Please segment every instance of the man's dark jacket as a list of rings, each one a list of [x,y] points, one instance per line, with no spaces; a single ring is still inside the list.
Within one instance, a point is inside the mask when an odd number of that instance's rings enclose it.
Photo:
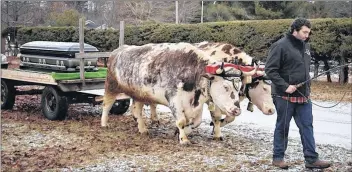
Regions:
[[[298,39],[293,36],[292,34],[288,33],[282,38],[276,42],[271,46],[265,67],[265,72],[267,76],[272,82],[272,94],[279,96],[302,97],[302,95],[297,91],[299,91],[305,96],[310,96],[310,82],[308,82],[301,87],[298,88],[298,90],[291,94],[285,92],[289,85],[295,85],[307,80],[311,78],[309,74],[311,59],[310,52],[310,48],[309,44]]]

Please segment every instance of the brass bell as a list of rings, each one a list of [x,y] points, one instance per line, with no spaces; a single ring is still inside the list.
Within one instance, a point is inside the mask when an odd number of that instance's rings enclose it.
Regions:
[[[248,102],[247,110],[251,112],[255,111],[253,109],[253,103],[252,102]]]

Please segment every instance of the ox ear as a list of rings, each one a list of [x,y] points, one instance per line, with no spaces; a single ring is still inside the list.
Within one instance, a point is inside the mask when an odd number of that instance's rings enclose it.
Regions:
[[[215,78],[215,77],[208,73],[206,73],[201,76],[204,77],[208,79],[209,80],[214,80]]]

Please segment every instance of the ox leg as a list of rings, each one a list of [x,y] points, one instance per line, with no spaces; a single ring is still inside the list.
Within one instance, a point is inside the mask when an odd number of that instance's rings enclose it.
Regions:
[[[143,134],[148,134],[148,130],[146,124],[145,126],[145,122],[142,116],[142,112],[144,104],[144,103],[137,101],[134,100],[132,106],[133,106],[132,113],[136,120],[138,124],[138,128],[140,133]]]
[[[179,140],[181,145],[186,145],[190,144],[190,142],[187,137],[185,130],[187,123],[186,117],[184,111],[181,107],[180,105],[176,104],[172,105],[171,104],[170,108],[172,112],[176,118],[176,125],[178,129],[179,133]]]
[[[103,112],[101,118],[101,126],[103,127],[107,127],[108,125],[107,123],[108,119],[108,115],[111,108],[116,99],[116,95],[108,92],[105,92],[105,94],[103,98]]]
[[[235,120],[235,116],[226,116],[225,118],[220,120],[221,122],[220,127],[223,127],[228,124],[234,121]],[[209,124],[212,126],[214,126],[214,123],[212,122]]]
[[[212,117],[212,121],[214,126],[213,127],[213,135],[214,133],[213,138],[215,140],[223,140],[223,138],[221,132],[221,117],[222,115],[220,109],[216,107],[215,110],[216,111],[210,111],[211,117]]]
[[[189,135],[192,131],[192,130],[196,128],[200,125],[202,121],[203,105],[200,105],[194,110],[193,115],[194,113],[194,118],[190,121],[188,123],[187,127],[185,129],[186,135]]]
[[[193,123],[192,128],[196,128],[201,124],[202,120],[203,108],[203,104],[201,105],[199,105],[199,109],[195,112],[196,116],[193,120]]]
[[[234,121],[235,120],[235,116],[227,116],[223,119],[221,119],[221,123],[220,126],[222,127]]]
[[[190,143],[190,142],[187,137],[185,128],[187,124],[186,118],[184,117],[179,117],[176,121],[176,126],[178,127],[179,133],[179,138],[180,144],[185,145],[191,144]]]
[[[159,122],[156,111],[156,104],[150,104],[151,115],[151,119],[152,125],[154,124],[159,125]]]

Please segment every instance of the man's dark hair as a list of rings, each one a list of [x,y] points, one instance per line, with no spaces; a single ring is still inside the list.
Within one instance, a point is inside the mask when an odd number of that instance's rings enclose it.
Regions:
[[[291,23],[291,28],[290,33],[292,34],[295,30],[297,31],[301,30],[302,26],[307,26],[305,27],[311,28],[311,24],[310,21],[304,18],[297,18],[297,20],[296,18],[292,24]]]

